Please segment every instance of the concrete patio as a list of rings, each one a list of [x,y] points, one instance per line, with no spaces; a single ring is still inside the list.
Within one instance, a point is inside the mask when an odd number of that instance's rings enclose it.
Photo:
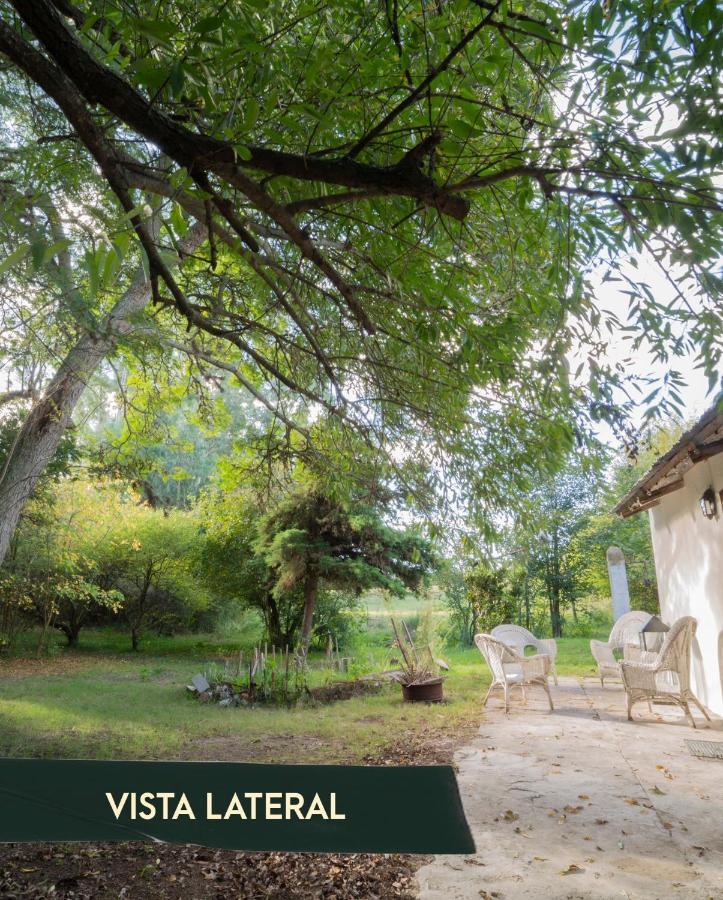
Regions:
[[[601,690],[598,680],[563,677],[558,687],[551,686],[556,711],[550,714],[543,691],[528,688],[526,705],[515,690],[510,715],[505,715],[500,695],[491,697],[477,738],[456,754],[460,790],[478,853],[468,857],[437,857],[417,873],[422,900],[456,900],[460,898],[616,898],[723,898],[723,760],[695,758],[689,752],[684,739],[723,742],[723,720],[708,723],[696,714],[697,730],[690,727],[676,707],[654,704],[652,715],[644,702],[634,709],[635,723],[627,722],[622,686],[612,683]]]

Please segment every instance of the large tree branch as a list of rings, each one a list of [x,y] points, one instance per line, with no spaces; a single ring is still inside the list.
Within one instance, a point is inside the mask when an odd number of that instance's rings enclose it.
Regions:
[[[469,177],[453,186],[457,190],[464,190],[488,187],[507,180],[529,177],[537,181],[547,198],[557,193],[585,196],[591,199],[601,199],[610,201],[615,204],[628,201],[634,201],[669,204],[720,212],[723,206],[713,198],[700,192],[694,192],[701,197],[700,203],[670,194],[658,196],[633,191],[613,190],[579,184],[560,183],[550,179],[561,176],[590,177],[612,179],[624,177],[619,173],[591,169],[585,166],[575,165],[568,167],[520,164],[483,175]],[[647,183],[653,188],[670,190],[676,187],[661,180],[635,175],[625,176],[629,181]]]
[[[0,407],[1,407],[19,399],[32,399],[35,395],[35,391],[28,389],[17,389],[0,393]]]
[[[12,4],[63,72],[62,84],[54,85],[44,78],[42,87],[59,104],[99,163],[107,180],[129,214],[133,206],[124,189],[123,179],[113,158],[94,132],[99,132],[87,111],[79,112],[68,83],[68,77],[87,101],[99,103],[158,145],[168,156],[189,169],[193,176],[210,170],[239,190],[260,210],[280,226],[308,260],[314,264],[338,290],[355,319],[367,333],[374,333],[374,325],[358,300],[354,289],[327,260],[315,245],[308,233],[298,226],[293,216],[256,182],[240,170],[236,163],[236,153],[230,146],[203,136],[197,136],[178,126],[152,106],[118,75],[95,60],[66,26],[53,5],[47,0],[12,0]],[[162,277],[180,310],[188,315],[187,302],[139,222],[132,218],[139,237],[148,255],[153,270]],[[5,46],[0,46],[16,62],[22,61],[27,72],[39,73],[42,68],[36,51],[29,47],[21,54],[9,37]],[[15,44],[24,43],[15,35]]]
[[[268,148],[248,147],[250,158],[242,161],[231,144],[189,130],[167,116],[118,75],[94,59],[78,39],[65,24],[53,5],[46,0],[10,0],[24,20],[48,51],[91,103],[98,103],[157,145],[189,170],[198,169],[214,172],[227,180],[243,168],[304,181],[314,181],[352,188],[376,190],[388,195],[407,196],[457,219],[464,219],[469,210],[469,201],[438,185],[416,167],[410,167],[405,160],[394,166],[383,167],[361,164],[349,158],[329,159],[283,152]]]
[[[103,174],[128,216],[148,258],[151,274],[151,285],[153,292],[157,295],[157,277],[161,277],[169,289],[178,308],[187,314],[188,303],[159,252],[142,218],[135,210],[135,205],[131,199],[124,169],[120,163],[113,147],[93,119],[83,99],[63,71],[26,42],[4,22],[0,20],[0,50],[37,83],[58,105],[100,167]]]

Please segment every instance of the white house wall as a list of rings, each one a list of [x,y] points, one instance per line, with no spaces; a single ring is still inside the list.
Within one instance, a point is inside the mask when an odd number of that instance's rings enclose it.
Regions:
[[[693,615],[699,623],[692,653],[692,686],[700,700],[713,712],[723,716],[723,519],[719,494],[723,487],[723,453],[696,464],[684,477],[684,487],[662,498],[659,505],[649,511],[662,617],[669,624],[683,615]],[[709,521],[702,514],[699,503],[700,497],[710,485],[716,492],[718,518]]]

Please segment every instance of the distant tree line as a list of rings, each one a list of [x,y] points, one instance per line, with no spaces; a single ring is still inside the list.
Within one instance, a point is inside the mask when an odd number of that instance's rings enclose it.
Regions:
[[[602,471],[583,467],[573,459],[562,472],[541,483],[529,494],[524,515],[502,530],[498,541],[488,554],[469,553],[448,564],[440,580],[450,612],[450,638],[471,646],[475,634],[506,622],[520,624],[535,632],[557,637],[609,624],[610,596],[606,551],[610,545],[619,546],[625,555],[632,608],[655,612],[660,610],[649,526],[645,514],[622,520],[610,512],[616,501],[625,494],[661,449],[671,444],[679,430],[671,426],[654,432],[635,464],[617,461]]]

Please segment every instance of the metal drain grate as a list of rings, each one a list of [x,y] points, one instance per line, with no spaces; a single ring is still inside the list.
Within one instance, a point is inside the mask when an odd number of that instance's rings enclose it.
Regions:
[[[723,743],[718,742],[691,740],[684,740],[691,754],[697,757],[720,759],[723,760]]]

